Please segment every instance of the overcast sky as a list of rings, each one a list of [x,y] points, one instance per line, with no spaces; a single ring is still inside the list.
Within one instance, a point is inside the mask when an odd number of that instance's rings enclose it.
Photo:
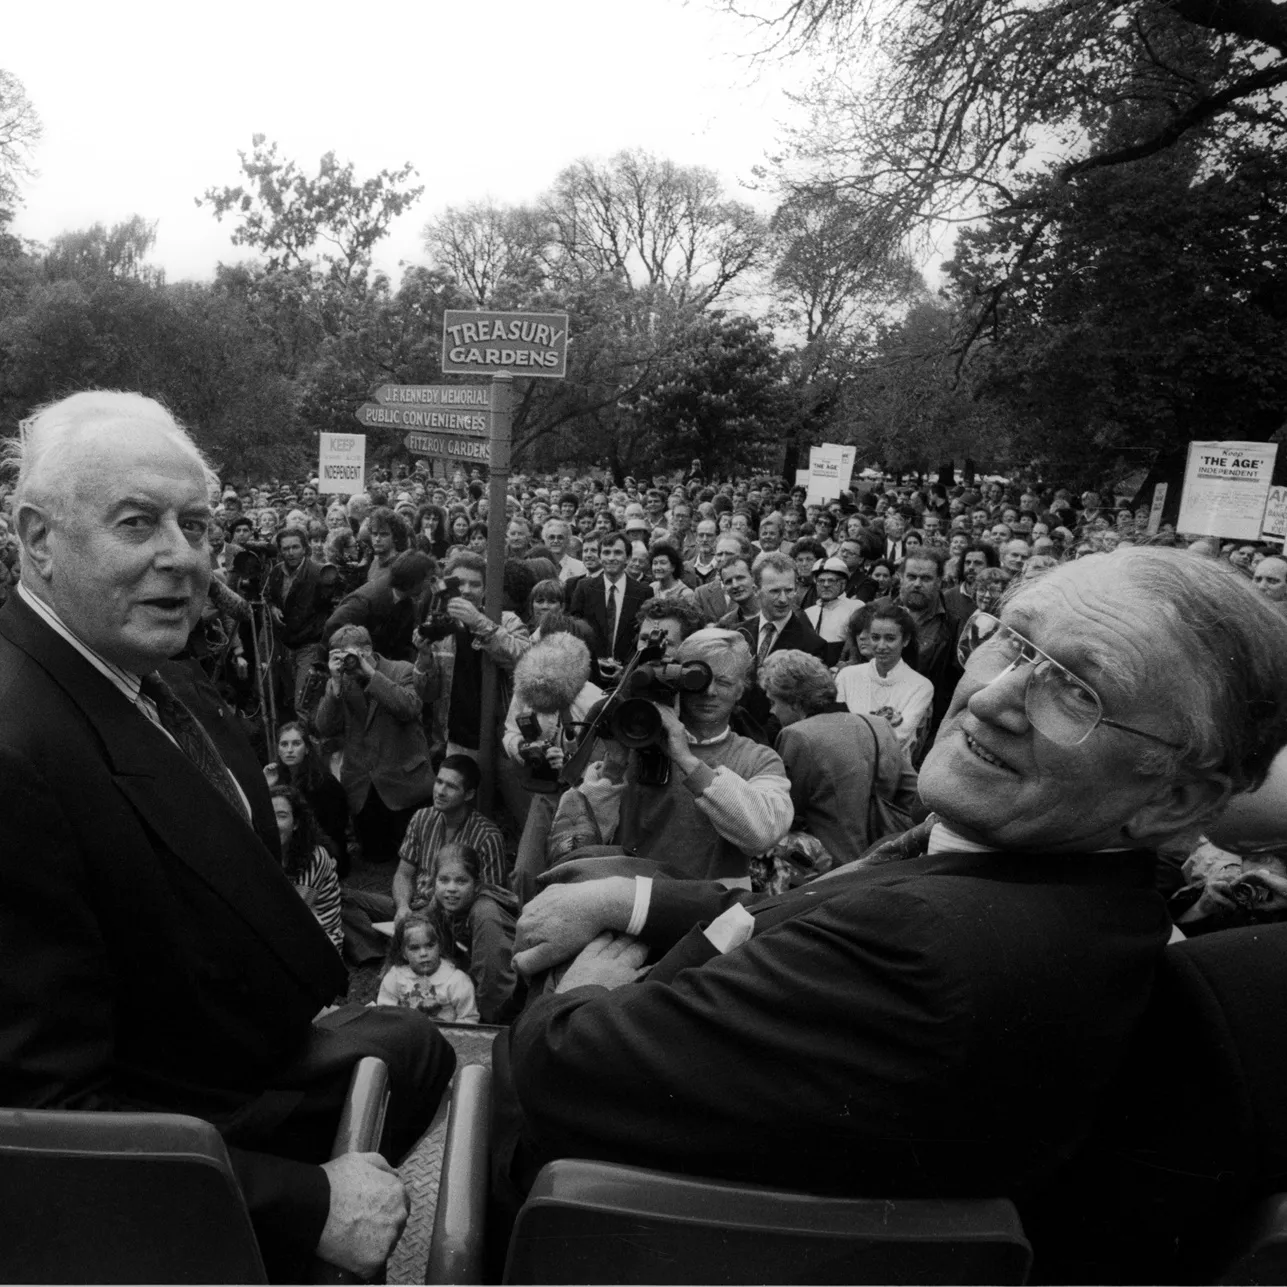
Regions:
[[[154,257],[172,280],[211,277],[216,263],[245,257],[210,211],[193,203],[206,188],[240,182],[238,150],[250,151],[252,133],[261,132],[310,173],[326,150],[354,163],[359,179],[410,160],[419,171],[426,192],[377,250],[376,265],[396,275],[399,261],[426,262],[419,232],[441,208],[492,196],[503,202],[529,202],[570,162],[638,146],[680,163],[705,165],[719,172],[729,192],[769,209],[769,199],[744,187],[792,110],[782,91],[806,74],[803,66],[754,70],[745,58],[754,36],[705,0],[573,0],[340,4],[241,0],[198,6],[128,0],[26,4],[5,5],[0,66],[21,78],[46,130],[14,231],[39,241],[98,222],[110,225],[135,213],[160,222]]]

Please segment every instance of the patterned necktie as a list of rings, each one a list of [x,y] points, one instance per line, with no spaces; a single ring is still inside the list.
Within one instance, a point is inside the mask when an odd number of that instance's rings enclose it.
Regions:
[[[616,605],[616,584],[610,582],[608,586],[607,613],[609,632],[609,650],[610,654],[615,649],[616,621],[617,614]]]
[[[762,666],[769,654],[774,641],[776,632],[773,626],[766,622],[762,622],[757,660],[757,666]]]
[[[205,730],[160,676],[154,672],[142,678],[139,692],[155,704],[159,723],[208,781],[234,808],[241,817],[246,818],[246,809],[232,777]]]

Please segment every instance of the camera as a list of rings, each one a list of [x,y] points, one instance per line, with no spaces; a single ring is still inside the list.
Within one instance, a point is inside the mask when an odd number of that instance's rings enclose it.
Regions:
[[[672,704],[681,694],[704,692],[710,685],[713,676],[710,667],[702,661],[678,662],[663,655],[656,661],[642,662],[628,674],[617,688],[608,722],[607,735],[631,749],[665,745],[666,735],[656,704]]]
[[[527,790],[548,794],[559,790],[559,770],[549,765],[544,753],[551,744],[550,740],[543,738],[541,726],[535,713],[530,711],[516,717],[516,723],[524,744],[519,750],[524,763],[522,784]]]
[[[427,641],[436,642],[451,636],[455,628],[455,623],[446,610],[447,602],[461,594],[461,583],[458,577],[448,577],[444,580],[442,588],[434,593],[427,613],[419,628],[421,634]]]
[[[1269,885],[1252,874],[1243,877],[1231,884],[1228,891],[1230,897],[1238,907],[1244,910],[1252,910],[1268,902],[1271,892]]]
[[[342,671],[347,674],[357,674],[361,669],[361,654],[355,650],[346,650],[343,656],[341,664]]]

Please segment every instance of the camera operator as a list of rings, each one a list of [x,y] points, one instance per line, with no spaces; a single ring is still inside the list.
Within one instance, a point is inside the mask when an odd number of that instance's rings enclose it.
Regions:
[[[749,889],[749,859],[776,844],[788,832],[793,814],[789,784],[781,759],[769,748],[730,731],[729,719],[748,682],[753,658],[744,638],[735,631],[704,627],[678,645],[668,659],[678,663],[702,662],[711,669],[711,682],[701,691],[682,691],[677,706],[655,703],[661,722],[662,749],[670,764],[669,780],[661,787],[640,781],[641,752],[610,741],[604,760],[590,766],[580,787],[564,794],[553,828],[574,829],[577,812],[589,811],[602,841],[666,865],[671,871]]]
[[[269,571],[264,594],[277,637],[286,652],[286,685],[296,714],[303,716],[309,713],[303,709],[304,688],[312,668],[321,659],[323,632],[331,606],[334,578],[325,577],[321,566],[309,560],[307,532],[300,527],[287,527],[277,534],[276,544],[280,559]]]
[[[374,652],[368,631],[363,626],[344,626],[330,638],[329,677],[317,711],[316,724],[322,736],[343,735],[343,760],[340,781],[346,792],[356,835],[367,861],[380,862],[395,859],[413,813],[431,794],[432,783],[427,740],[420,720],[423,680],[410,663],[382,658]]]

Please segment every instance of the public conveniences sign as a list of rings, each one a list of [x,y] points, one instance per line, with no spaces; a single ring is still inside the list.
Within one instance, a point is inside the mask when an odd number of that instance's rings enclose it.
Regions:
[[[444,336],[441,368],[444,373],[473,375],[503,372],[532,377],[565,378],[569,315],[477,310],[447,310],[444,315]]]

